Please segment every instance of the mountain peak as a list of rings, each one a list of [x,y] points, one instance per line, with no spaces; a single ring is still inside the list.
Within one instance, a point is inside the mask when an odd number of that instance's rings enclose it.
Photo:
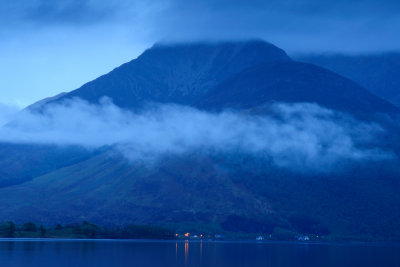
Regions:
[[[137,60],[150,60],[154,57],[160,56],[174,58],[178,60],[180,59],[175,57],[181,55],[198,60],[201,58],[214,58],[219,56],[222,61],[224,58],[226,64],[232,63],[242,57],[246,57],[253,65],[259,63],[278,61],[287,61],[291,60],[285,51],[268,42],[257,39],[252,40],[224,41],[203,41],[183,43],[177,42],[160,42],[155,44],[141,55]]]
[[[146,52],[161,51],[182,50],[197,50],[201,49],[210,51],[213,50],[224,50],[240,52],[241,51],[246,51],[250,50],[255,52],[260,53],[260,56],[264,56],[268,55],[274,57],[278,60],[290,60],[289,56],[288,56],[284,50],[266,41],[259,39],[251,39],[247,40],[240,40],[210,41],[177,42],[158,42],[154,44],[151,48],[145,51],[144,56]],[[273,58],[268,58],[268,61],[273,60]]]
[[[184,43],[157,43],[137,58],[121,66],[76,90],[66,94],[53,101],[59,101],[67,98],[78,97],[93,103],[98,103],[101,98],[105,96],[110,97],[117,106],[129,109],[140,109],[146,102],[163,103],[172,103],[209,109],[220,108],[232,108],[247,109],[273,102],[310,102],[331,108],[353,113],[398,113],[398,109],[386,102],[371,94],[366,90],[353,82],[337,74],[309,64],[301,64],[292,60],[283,50],[267,42],[260,40],[243,41],[204,42]]]
[[[288,55],[281,49],[267,42],[259,40],[244,41],[205,42],[185,43],[157,43],[137,58],[117,68],[108,74],[84,85],[80,88],[67,94],[63,98],[79,97],[92,102],[96,102],[103,96],[110,96],[116,104],[122,107],[133,108],[139,106],[144,102],[170,102],[189,105],[195,102],[212,88],[225,79],[249,67],[263,63],[272,62],[291,61]]]

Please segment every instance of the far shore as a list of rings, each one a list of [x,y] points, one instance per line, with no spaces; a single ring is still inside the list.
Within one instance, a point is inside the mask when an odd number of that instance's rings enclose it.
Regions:
[[[55,237],[37,238],[33,237],[29,238],[20,238],[0,238],[0,242],[115,242],[154,243],[183,243],[187,242],[194,243],[252,243],[270,245],[276,244],[277,245],[282,244],[305,245],[327,245],[350,246],[384,246],[388,245],[395,246],[400,246],[400,241],[313,241],[281,240],[262,240],[262,241],[251,239],[181,239],[125,239],[117,238],[119,239],[105,238],[59,238]]]

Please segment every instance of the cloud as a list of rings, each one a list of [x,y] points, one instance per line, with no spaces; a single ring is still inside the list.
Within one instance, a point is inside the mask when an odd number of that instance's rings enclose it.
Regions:
[[[381,1],[371,0],[361,1],[305,0],[299,1],[295,0],[245,1],[240,0],[232,1],[223,0],[215,1],[190,1],[176,0],[171,3],[170,8],[165,11],[169,16],[159,16],[163,21],[159,26],[159,31],[165,33],[166,38],[185,40],[206,38],[223,39],[258,37],[263,38],[281,47],[290,52],[305,52],[336,51],[356,53],[387,50],[395,50],[400,48],[400,41],[395,32],[395,28],[400,26],[400,19],[398,15],[400,8],[399,1],[387,0]]]
[[[203,151],[209,153],[241,153],[262,157],[279,167],[297,170],[331,170],[337,163],[342,162],[386,159],[392,155],[388,152],[383,151],[372,144],[374,139],[384,131],[376,125],[359,122],[342,114],[311,104],[276,104],[271,106],[269,114],[261,116],[243,114],[230,111],[211,113],[188,107],[173,105],[154,105],[136,114],[118,107],[105,97],[98,106],[79,99],[69,100],[60,104],[46,105],[41,112],[26,110],[20,113],[14,121],[0,129],[0,142],[70,145],[80,145],[90,149],[111,145],[131,161],[144,161],[152,162],[164,155],[180,155],[196,151]]]
[[[32,23],[46,27],[53,27],[59,25],[69,25],[77,28],[99,24],[107,24],[106,29],[111,25],[116,29],[140,28],[147,33],[147,42],[155,42],[161,39],[188,40],[199,39],[227,39],[260,37],[277,44],[290,51],[347,51],[354,52],[399,49],[400,43],[396,30],[400,25],[400,2],[393,0],[357,0],[351,1],[335,0],[271,0],[267,1],[255,0],[244,1],[210,0],[201,1],[189,0],[122,0],[118,1],[104,0],[61,0],[57,1],[37,0],[22,0],[12,1],[0,0],[0,20],[4,26],[11,22],[32,28]]]
[[[0,103],[0,127],[4,125],[8,122],[13,119],[16,114],[19,110],[18,106],[5,104]]]
[[[147,13],[149,9],[162,11],[164,15],[168,14],[183,19],[187,19],[194,14],[194,20],[208,15],[212,17],[216,15],[223,14],[230,16],[240,14],[240,18],[248,18],[265,14],[279,14],[286,18],[290,15],[295,19],[301,18],[306,19],[312,17],[339,18],[349,18],[368,17],[372,18],[393,16],[397,16],[400,7],[400,3],[396,0],[354,0],[350,2],[342,0],[271,0],[267,1],[261,0],[236,0],[232,1],[224,0],[206,0],[202,1],[190,0],[121,0],[117,1],[107,0],[60,0],[56,1],[38,0],[18,0],[14,1],[0,0],[0,11],[4,17],[13,17],[22,20],[34,20],[57,23],[62,21],[74,23],[87,22],[87,17],[99,22],[105,18],[104,14],[113,14],[120,15],[128,13],[132,15],[133,13],[137,16],[141,13]],[[265,22],[271,18],[263,18]],[[225,20],[220,17],[220,21]]]
[[[76,24],[78,25],[95,23],[109,19],[113,15],[115,11],[112,6],[105,7],[101,5],[95,5],[87,0],[73,0],[67,1],[41,1],[36,5],[26,10],[24,17],[29,20],[44,23]]]
[[[56,1],[38,0],[20,0],[12,1],[0,0],[0,14],[1,16],[0,21],[16,24],[31,24],[29,23],[46,24],[49,26],[56,24],[65,24],[80,25],[96,23],[109,19],[116,13],[116,5],[112,5],[112,1],[72,0],[60,0]]]

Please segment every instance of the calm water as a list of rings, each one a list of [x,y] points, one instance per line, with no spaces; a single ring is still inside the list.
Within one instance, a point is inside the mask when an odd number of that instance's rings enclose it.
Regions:
[[[73,240],[47,240],[43,241],[31,240],[19,240],[15,241],[0,240],[0,266],[93,266],[150,266],[154,267],[159,266],[278,266],[282,267],[291,266],[327,267],[332,266],[361,266],[365,267],[374,266],[393,266],[400,267],[400,245],[377,244],[359,245],[321,244],[271,243],[243,242],[223,242],[147,241]]]

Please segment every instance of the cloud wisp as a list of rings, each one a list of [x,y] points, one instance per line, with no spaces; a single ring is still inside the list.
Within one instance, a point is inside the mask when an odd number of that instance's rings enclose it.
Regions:
[[[14,105],[4,104],[0,103],[0,127],[4,125],[9,121],[16,115],[19,110],[19,108],[18,107]]]
[[[47,105],[40,112],[25,110],[18,114],[15,120],[0,128],[0,142],[69,145],[80,145],[90,149],[111,145],[131,161],[153,161],[163,155],[182,154],[194,151],[204,151],[214,153],[241,153],[264,157],[277,166],[297,170],[328,170],[340,161],[381,160],[390,157],[390,153],[383,151],[372,145],[372,140],[382,133],[382,129],[376,125],[359,122],[342,114],[326,109],[314,104],[276,104],[271,107],[268,115],[251,115],[228,111],[217,113],[211,113],[184,106],[170,105],[154,105],[139,113],[133,113],[115,106],[110,99],[104,98],[99,105],[91,104],[79,99],[75,99],[60,103]]]

